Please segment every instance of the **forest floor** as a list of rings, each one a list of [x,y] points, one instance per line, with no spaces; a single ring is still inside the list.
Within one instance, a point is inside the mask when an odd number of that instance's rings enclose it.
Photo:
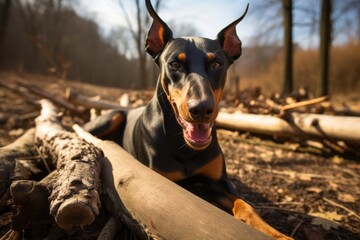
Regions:
[[[298,239],[316,240],[323,239],[338,239],[349,240],[360,239],[360,159],[339,154],[329,154],[325,156],[308,152],[298,152],[291,149],[299,142],[286,141],[242,132],[219,129],[218,134],[220,144],[225,155],[228,174],[244,200],[253,204],[261,215],[268,223],[281,231]],[[5,88],[0,87],[0,147],[9,144],[20,136],[28,129],[34,126],[34,118],[40,114],[40,106],[27,102],[25,98]],[[61,80],[54,78],[25,74],[21,78],[55,95],[62,96],[67,87],[71,87],[77,91],[88,96],[98,95],[105,99],[114,101],[125,93],[129,94],[131,104],[142,105],[153,95],[151,91],[142,92],[132,91]],[[65,115],[64,121],[70,125],[74,122],[81,124],[88,120],[88,116],[74,116]],[[17,79],[18,75],[11,73],[0,73],[0,81],[13,82]],[[91,239],[91,234],[86,237],[79,235],[69,236],[63,239]],[[0,237],[9,226],[0,222]],[[4,209],[0,209],[0,221],[6,212]],[[96,234],[92,232],[94,239]]]

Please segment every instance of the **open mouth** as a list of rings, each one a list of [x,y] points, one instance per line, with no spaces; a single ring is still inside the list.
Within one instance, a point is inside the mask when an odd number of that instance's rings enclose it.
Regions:
[[[201,150],[205,148],[210,144],[212,140],[212,136],[211,134],[213,125],[215,124],[211,123],[191,123],[186,121],[178,115],[178,121],[180,125],[181,125],[183,129],[183,133],[185,140],[192,148],[196,149]]]

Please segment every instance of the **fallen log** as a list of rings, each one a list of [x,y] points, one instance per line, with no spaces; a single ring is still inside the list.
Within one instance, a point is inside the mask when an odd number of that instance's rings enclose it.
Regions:
[[[76,106],[62,98],[55,96],[52,94],[43,90],[37,86],[32,84],[26,83],[23,81],[18,80],[17,83],[19,85],[25,88],[29,91],[39,96],[50,100],[59,106],[63,107],[68,110],[74,113],[82,113],[82,111],[76,107]]]
[[[27,102],[34,105],[38,105],[37,100],[34,95],[33,95],[27,91],[24,87],[20,87],[17,85],[13,83],[6,82],[4,81],[5,82],[0,82],[0,86],[1,86],[8,89],[24,98],[26,102]]]
[[[41,113],[39,117],[35,119],[36,125],[36,140],[40,149],[45,155],[49,156],[57,170],[57,175],[52,183],[52,191],[49,198],[50,202],[50,214],[53,215],[58,226],[65,230],[71,230],[72,228],[83,227],[91,224],[99,213],[100,204],[99,195],[99,184],[100,164],[99,160],[103,157],[101,150],[97,148],[92,144],[86,142],[73,133],[66,131],[60,124],[56,107],[49,100],[40,100],[42,108]]]
[[[230,129],[252,132],[263,134],[279,136],[305,138],[322,138],[336,140],[340,140],[356,144],[360,144],[360,119],[356,117],[333,116],[314,114],[306,114],[292,113],[289,121],[277,117],[265,115],[261,115],[238,113],[233,113],[219,112],[216,122],[217,126]]]
[[[16,159],[20,157],[28,157],[36,155],[35,144],[35,130],[36,129],[32,128],[15,141],[7,146],[0,148],[0,196],[2,196],[6,190],[10,186],[11,179],[14,173],[14,168],[16,163]]]
[[[98,110],[109,109],[120,110],[125,111],[131,109],[128,107],[120,106],[119,104],[109,101],[98,99],[93,99],[81,94],[70,88],[67,88],[65,92],[65,97],[66,99],[74,104],[82,106],[89,108],[93,108]]]
[[[101,141],[83,130],[78,126],[74,126],[74,130],[82,137],[102,149],[106,157],[102,163],[103,167],[101,177],[105,192],[110,201],[110,207],[113,213],[131,228],[138,230],[140,235],[144,237],[148,236],[157,239],[241,239],[245,240],[250,239],[269,239],[269,237],[240,221],[235,220],[232,216],[226,213],[201,199],[182,188],[143,165],[118,145],[110,141]]]

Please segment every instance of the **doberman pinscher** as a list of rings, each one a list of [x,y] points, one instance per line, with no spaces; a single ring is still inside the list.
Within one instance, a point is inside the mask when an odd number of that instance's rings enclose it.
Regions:
[[[227,69],[242,54],[241,42],[236,33],[236,26],[246,15],[248,6],[242,16],[220,31],[215,40],[205,38],[191,37],[173,38],[172,32],[165,22],[160,18],[151,5],[150,0],[146,0],[146,6],[153,21],[146,40],[145,48],[159,67],[161,71],[154,96],[145,107],[123,112],[113,112],[85,125],[84,128],[96,135],[105,130],[101,135],[105,135],[117,129],[119,143],[137,159],[155,171],[224,210],[233,214],[235,218],[245,222],[276,239],[291,239],[276,230],[263,221],[251,206],[240,199],[228,179],[225,167],[224,157],[217,140],[216,129],[214,123],[219,110],[219,103],[226,80]]]

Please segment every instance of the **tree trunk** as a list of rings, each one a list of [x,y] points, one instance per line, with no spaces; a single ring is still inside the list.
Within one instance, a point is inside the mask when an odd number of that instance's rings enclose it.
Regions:
[[[293,59],[292,28],[293,23],[292,20],[292,0],[283,0],[284,18],[284,76],[282,90],[282,94],[286,95],[291,93],[293,89]]]
[[[9,0],[5,0],[5,2],[2,7],[0,17],[1,15],[0,22],[0,62],[1,64],[2,56],[2,52],[3,44],[5,37],[6,30],[8,19],[9,14],[11,5],[11,1]]]
[[[332,0],[322,0],[321,22],[320,31],[320,79],[316,93],[317,96],[321,96],[328,95],[329,85],[329,70],[330,54],[329,54],[331,43],[331,17],[330,19],[332,8]]]

